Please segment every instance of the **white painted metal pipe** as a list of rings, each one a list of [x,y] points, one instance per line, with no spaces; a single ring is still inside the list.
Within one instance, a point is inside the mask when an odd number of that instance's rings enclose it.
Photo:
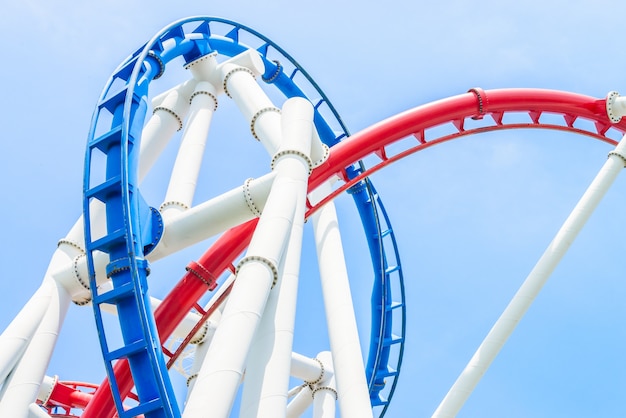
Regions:
[[[296,352],[292,353],[291,366],[291,376],[302,380],[309,383],[321,381],[324,374],[322,365],[319,360],[309,358]]]
[[[4,383],[7,377],[19,361],[36,331],[46,311],[54,290],[51,281],[49,280],[43,282],[39,289],[37,290],[0,336],[0,386]]]
[[[65,315],[70,302],[70,296],[64,289],[53,282],[53,288],[49,305],[45,314],[21,359],[5,382],[2,389],[3,393],[0,402],[0,417],[25,418],[29,417],[29,405],[35,401],[39,391],[39,386],[44,379],[45,373]]]
[[[202,366],[204,362],[216,330],[219,325],[226,301],[229,299],[225,298],[221,305],[217,306],[215,311],[207,320],[208,326],[208,330],[204,339],[196,345],[193,362],[190,372],[190,376],[187,380],[187,401],[194,388],[195,382]],[[204,309],[206,310],[215,305],[225,292],[233,283],[236,277],[235,275],[230,275],[215,292],[207,304]]]
[[[191,106],[189,112],[189,119],[184,131],[176,160],[172,172],[169,185],[166,193],[165,202],[162,206],[161,212],[164,218],[190,208],[192,205],[210,126],[213,114],[217,106],[217,93],[213,85],[205,81],[198,82],[191,98]]]
[[[51,394],[58,382],[58,376],[50,376],[46,375],[40,385],[38,394],[36,400],[42,404],[45,405],[50,399]]]
[[[286,244],[290,237],[297,204],[297,197],[301,189],[301,182],[293,180],[300,178],[303,171],[309,172],[303,166],[301,156],[290,154],[277,159],[275,165],[276,177],[262,215],[252,238],[246,256],[240,261],[237,276],[228,304],[225,308],[220,327],[217,329],[206,359],[201,368],[196,384],[183,414],[185,418],[203,416],[208,406],[216,417],[226,417],[230,412],[245,367],[250,345],[264,311],[271,287],[275,284]],[[204,397],[211,392],[212,398]]]
[[[28,417],[31,418],[50,418],[50,416],[39,406],[35,403],[31,403],[28,407]]]
[[[299,160],[302,166],[291,173],[291,181],[295,183],[297,191],[292,198],[296,201],[296,210],[288,243],[278,282],[269,297],[264,313],[254,339],[246,371],[246,383],[243,390],[240,417],[284,417],[286,412],[287,396],[291,363],[298,283],[307,188],[308,173],[312,169],[309,155],[313,129],[313,107],[307,100],[300,98],[286,100],[282,114],[282,142],[273,164],[280,164],[280,159],[287,158]]]
[[[155,111],[143,129],[138,172],[139,182],[143,180],[158,158],[176,131],[181,128],[184,119],[189,109],[189,99],[196,84],[193,79],[177,86],[154,99],[153,104]],[[76,303],[86,303],[90,298],[89,290],[84,286],[88,286],[88,278],[85,258],[74,259],[79,255],[77,251],[85,253],[83,216],[81,216],[68,233],[59,243],[59,248],[53,255],[48,269],[50,276],[55,278],[70,294]],[[92,236],[98,237],[105,234],[105,210],[104,205],[92,201],[91,210]],[[106,282],[105,266],[108,262],[107,257],[96,257],[96,275],[100,284]]]
[[[333,202],[330,202],[313,215],[313,227],[317,250],[330,344],[335,371],[337,388],[339,395],[339,407],[342,418],[363,418],[372,416],[369,394],[354,311],[336,211]],[[313,199],[316,200],[330,193],[331,189],[330,183],[326,183],[313,192]]]
[[[230,64],[223,66],[222,71],[227,94],[233,99],[243,115],[250,124],[251,130],[254,137],[261,142],[269,154],[273,155],[280,144],[280,111],[273,104],[262,89],[254,79],[253,74],[247,71],[246,68]]]
[[[209,318],[207,321],[207,332],[202,341],[195,345],[195,349],[194,353],[193,362],[190,370],[190,374],[187,380],[187,399],[194,388],[195,382],[203,362],[204,362],[209,348],[216,330],[221,318],[222,313],[222,309],[217,309]]]
[[[322,142],[317,131],[315,129],[313,139],[311,145],[311,150],[310,154],[313,168],[317,167],[327,160],[330,152],[329,147]]]
[[[223,232],[232,227],[245,222],[257,216],[263,209],[276,174],[272,172],[262,177],[248,181],[242,186],[195,206],[171,219],[164,220],[164,233],[162,239],[154,250],[146,256],[149,261],[153,262]],[[55,280],[65,283],[76,283],[75,273],[77,272],[84,281],[88,277],[86,261],[82,256],[75,266],[72,260],[67,259],[54,269]],[[99,283],[107,280],[104,271],[109,258],[105,255],[96,252],[94,262]]]
[[[301,416],[313,402],[315,392],[320,392],[317,388],[325,388],[332,387],[333,395],[337,395],[332,364],[332,354],[328,352],[323,352],[318,354],[315,359],[310,359],[298,354],[293,353],[292,362],[292,376],[297,376],[302,373],[305,382],[302,386],[292,390],[289,392],[297,392],[287,406],[286,418],[295,418]],[[325,409],[319,405],[318,412]],[[333,413],[334,415],[334,405],[335,399],[333,396]],[[319,398],[318,402],[323,403]]]
[[[143,180],[165,148],[167,144],[174,135],[176,131],[181,130],[190,106],[189,99],[197,83],[195,80],[189,80],[158,96],[151,102],[154,109],[153,114],[143,128],[140,149],[140,156],[138,166],[138,177],[140,183]]]
[[[333,362],[331,353],[327,352],[318,353],[318,358],[322,361],[328,371],[328,377],[315,387],[312,393],[313,401],[313,418],[334,418],[336,415],[336,410],[337,392],[335,382],[335,375],[333,372]]]
[[[289,403],[287,407],[286,418],[298,418],[310,407],[313,402],[312,390],[312,386],[308,385],[303,385],[301,389],[293,398]]]
[[[202,366],[196,384],[183,414],[185,418],[202,417],[209,406],[215,417],[228,417],[243,372],[251,341],[262,315],[271,288],[277,276],[277,267],[284,251],[284,247],[291,230],[291,224],[295,210],[295,203],[290,196],[293,192],[289,181],[282,180],[280,169],[284,165],[282,161],[277,170],[277,176],[263,214],[252,238],[247,255],[240,263],[236,281],[223,314],[220,326],[217,330],[205,361]],[[211,398],[206,398],[206,393],[212,393]]]
[[[172,338],[185,339],[201,318],[200,314],[193,312],[188,312],[172,333]],[[110,304],[101,304],[101,311],[114,315],[117,315],[117,310],[116,305]],[[162,301],[153,297],[150,297],[150,303],[153,313],[158,307]],[[201,339],[202,335],[208,331],[203,327],[198,330],[197,333],[193,336],[191,341],[195,341]],[[112,284],[108,282],[98,288],[100,292],[104,293],[111,289],[112,289]]]
[[[183,414],[185,418],[206,416],[208,409],[216,417],[228,417],[240,382],[242,378],[251,341],[263,311],[274,277],[272,269],[260,262],[244,264],[240,271],[223,314],[220,326],[216,331],[205,360],[201,368]]]
[[[146,258],[151,261],[159,259],[199,242],[258,216],[263,209],[275,177],[275,173],[270,173],[265,176],[247,181],[243,186],[232,190],[203,203],[195,206],[171,219],[164,220],[164,234],[158,245]]]
[[[433,415],[438,418],[455,417],[512,332],[534,300],[549,277],[560,261],[619,173],[625,167],[626,157],[626,140],[622,139],[613,152],[609,153],[608,159],[544,253],[494,325],[469,362]]]

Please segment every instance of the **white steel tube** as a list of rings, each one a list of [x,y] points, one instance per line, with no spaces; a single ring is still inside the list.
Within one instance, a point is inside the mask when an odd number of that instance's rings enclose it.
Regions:
[[[177,130],[181,129],[183,121],[189,111],[189,99],[197,82],[193,80],[189,80],[162,94],[153,101],[154,112],[142,130],[142,136],[138,172],[138,178],[141,183]],[[82,215],[66,235],[65,239],[76,244],[84,250],[84,229]],[[104,215],[104,210],[97,211],[97,207],[91,209],[96,210],[97,214],[92,213],[92,219],[97,223],[102,223]]]
[[[28,407],[28,417],[31,418],[50,418],[50,415],[49,415],[39,406],[35,403],[31,403]]]
[[[208,350],[209,349],[211,340],[207,340],[200,343],[195,346],[193,361],[190,371],[190,375],[187,379],[187,392],[186,403],[189,399],[189,396],[193,391],[198,374],[202,364],[205,361]]]
[[[291,232],[296,203],[293,197],[298,191],[290,177],[291,169],[303,166],[299,162],[283,157],[276,167],[277,174],[265,208],[253,236],[246,256],[240,263],[236,281],[223,314],[220,326],[216,332],[205,361],[202,366],[196,384],[183,414],[185,418],[205,416],[208,407],[216,417],[228,417],[245,367],[245,361],[248,355],[250,344],[264,310],[270,290],[276,279],[278,266],[282,257],[285,245]],[[212,393],[212,398],[206,398],[206,393]]]
[[[626,140],[622,139],[613,152],[609,153],[608,159],[539,260],[483,341],[461,374],[434,413],[433,417],[442,418],[455,417],[481,378],[540,291],[574,240],[618,175],[625,165],[626,159]]]
[[[293,352],[291,360],[291,376],[302,380],[306,382],[315,382],[321,380],[323,377],[323,369],[320,362],[318,360],[309,358],[303,355]]]
[[[313,394],[313,418],[334,418],[336,415],[336,394],[333,387],[329,385],[334,384],[334,378],[332,378],[327,387],[318,387]]]
[[[194,387],[196,379],[203,363],[216,330],[219,325],[224,307],[225,301],[222,302],[222,303],[208,319],[208,331],[203,341],[196,345],[196,348],[193,361],[190,372],[190,376],[187,380],[187,401]],[[235,280],[236,275],[230,275],[222,284],[211,298],[205,307],[205,311],[217,303],[217,301]]]
[[[171,215],[172,211],[176,213],[191,207],[196,188],[210,126],[214,111],[217,107],[217,93],[213,85],[205,81],[198,82],[191,99],[191,106],[189,112],[189,119],[184,131],[178,154],[173,168],[162,211],[164,217]]]
[[[337,392],[335,383],[335,375],[333,372],[333,368],[332,355],[327,352],[318,353],[318,358],[323,362],[328,371],[328,377],[318,384],[313,391],[312,395],[313,399],[313,418],[334,418],[336,415],[336,410]]]
[[[81,305],[87,303],[91,298],[85,255],[83,217],[81,216],[63,239],[59,240],[58,247],[52,255],[46,274],[51,277],[66,289],[76,303]],[[104,235],[106,228],[104,206],[95,201],[91,202],[92,232],[96,237]],[[106,282],[105,264],[101,264],[96,267],[96,273],[99,284]]]
[[[310,154],[313,165],[313,169],[317,167],[327,160],[329,154],[329,150],[328,146],[323,143],[316,130],[314,130],[314,134],[313,139],[311,145],[311,152]]]
[[[263,209],[275,177],[275,173],[270,173],[259,178],[247,181],[242,187],[234,189],[201,204],[195,206],[171,219],[164,220],[164,234],[158,245],[146,258],[151,261],[159,259],[224,231],[258,216]]]
[[[196,80],[189,80],[179,85],[155,98],[152,103],[154,110],[153,114],[144,127],[142,134],[138,172],[139,183],[143,180],[165,148],[169,141],[178,130],[182,129],[183,124],[190,106],[189,99],[196,85]]]
[[[54,287],[49,305],[45,315],[29,344],[23,356],[12,372],[8,380],[4,383],[2,397],[0,401],[0,417],[28,418],[29,413],[29,405],[35,401],[39,391],[39,387],[44,379],[46,370],[64,318],[70,302],[70,296],[63,288],[53,283]]]
[[[257,179],[252,179],[241,187],[232,190],[196,206],[171,219],[164,220],[164,233],[162,239],[154,250],[146,256],[149,261],[153,262],[225,231],[229,228],[238,225],[255,217],[263,210],[276,173],[272,172]],[[86,261],[83,257],[78,260],[75,267],[72,260],[68,258],[55,269],[53,275],[57,281],[65,283],[76,283],[75,272],[78,272],[81,277],[87,280],[87,268]],[[102,274],[108,261],[108,257],[97,252],[94,258],[94,264],[96,268],[97,277],[106,278],[106,274]]]
[[[312,390],[312,385],[303,385],[300,391],[293,398],[289,403],[287,407],[286,418],[295,418],[299,417],[309,408],[313,401]]]
[[[177,338],[182,339],[186,338],[190,331],[191,331],[201,318],[200,314],[193,312],[188,312],[172,333],[172,338]],[[102,311],[109,313],[107,314],[117,315],[117,310],[116,305],[110,304],[102,304],[101,307]],[[153,297],[150,297],[151,310],[154,312],[158,307],[162,301]],[[104,293],[112,288],[112,283],[108,282],[99,287],[100,292]],[[191,341],[198,340],[205,331],[202,327],[192,338]]]
[[[291,180],[297,189],[293,197],[296,202],[296,210],[280,276],[274,290],[270,295],[262,318],[255,336],[246,371],[246,382],[243,390],[240,417],[285,417],[291,363],[298,283],[307,188],[308,175],[311,165],[309,155],[313,129],[313,107],[307,100],[300,98],[286,100],[282,114],[282,141],[275,164],[280,164],[280,158],[289,158],[301,161],[301,169],[291,172]]]
[[[189,109],[189,98],[196,84],[193,79],[177,86],[169,91],[164,93],[153,101],[154,113],[143,128],[138,172],[139,182],[143,180],[176,131],[182,127],[182,123]],[[82,215],[72,227],[64,239],[60,240],[59,249],[54,253],[48,269],[50,275],[68,291],[74,300],[80,303],[88,301],[90,297],[89,290],[84,288],[88,281],[86,262],[84,257],[78,260],[78,264],[74,266],[74,258],[77,254],[71,247],[75,245],[75,249],[84,253],[84,224]],[[97,236],[104,232],[104,205],[92,204],[91,212],[92,226],[103,226],[101,231],[92,231],[93,236]],[[105,265],[109,261],[104,257],[99,257],[101,261],[95,265],[100,284],[106,280],[104,272]],[[74,275],[79,271],[83,284]]]
[[[190,108],[190,98],[198,82],[214,76],[210,81],[214,93],[213,97],[222,92],[221,85],[221,71],[216,70],[215,57],[208,57],[192,64],[190,70],[198,80],[189,80],[180,84],[156,97],[152,102],[154,113],[143,128],[138,173],[139,182],[143,180],[158,158],[176,131],[183,128],[183,123]],[[65,262],[52,262],[56,269],[50,273],[63,285],[77,302],[82,303],[88,301],[89,293],[87,289],[81,289],[81,285],[74,275],[75,270],[82,272],[81,277],[86,278],[86,263],[84,259],[80,260],[77,267],[73,266],[74,259],[70,259]],[[251,69],[254,76],[263,73],[263,63],[256,51],[247,51],[232,58],[221,65],[239,66],[244,65]],[[214,233],[200,234],[189,233],[193,228],[197,229],[198,223],[193,220],[188,222],[181,218],[181,225],[188,227],[180,233],[193,236],[181,246],[176,247],[176,251],[214,235]],[[83,220],[82,215],[71,229],[64,241],[72,242],[84,251]],[[104,208],[94,207],[92,213],[92,225],[104,225]],[[104,265],[109,261],[103,260],[96,264],[97,277],[104,277]],[[243,220],[235,220],[228,226],[222,225],[219,233],[230,227],[251,218]],[[166,246],[161,246],[161,257],[171,254],[174,250],[167,252],[163,250]],[[219,88],[215,90],[214,84],[219,84]],[[56,251],[53,257],[60,258]],[[156,254],[152,254],[152,259],[157,259]],[[213,223],[202,222],[205,225]],[[258,203],[261,207],[264,202]]]
[[[250,124],[253,136],[262,143],[269,154],[273,155],[280,144],[280,116],[279,111],[273,104],[262,89],[254,79],[253,74],[245,71],[244,67],[240,67],[233,64],[229,64],[222,67],[222,74],[227,93],[234,101],[243,115]]]
[[[0,336],[0,386],[4,383],[6,379],[20,359],[45,314],[54,289],[50,280],[43,282],[39,289],[37,290]]]
[[[329,336],[339,398],[340,413],[343,418],[363,418],[372,416],[368,389],[350,288],[336,212],[333,202],[330,202],[313,215],[313,227],[317,251]],[[314,191],[314,200],[331,192],[330,183],[325,183]]]

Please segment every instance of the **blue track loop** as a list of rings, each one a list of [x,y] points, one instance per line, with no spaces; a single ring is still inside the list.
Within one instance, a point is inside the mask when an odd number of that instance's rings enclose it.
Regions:
[[[182,57],[186,64],[214,51],[229,58],[252,48],[257,50],[264,61],[266,70],[262,77],[266,85],[276,87],[286,98],[303,97],[311,101],[315,110],[314,121],[322,141],[330,148],[349,134],[337,112],[321,89],[298,63],[277,45],[256,31],[231,21],[208,17],[193,17],[178,21],[166,27],[122,63],[107,82],[93,115],[85,161],[83,209],[88,266],[95,318],[108,377],[120,418],[144,414],[147,418],[180,416],[165,363],[149,302],[147,279],[149,267],[144,257],[157,243],[162,229],[160,215],[143,201],[137,186],[137,164],[140,136],[145,120],[149,83],[161,76],[172,59]],[[366,179],[350,190],[357,206],[366,234],[375,277],[372,298],[372,329],[367,365],[370,395],[376,416],[383,416],[390,402],[399,374],[404,344],[405,308],[402,272],[394,234],[381,201],[370,181]],[[139,402],[132,409],[124,411],[123,401],[113,373],[113,364],[120,359],[128,359]],[[123,342],[115,349],[110,349],[100,307],[105,303],[116,305],[119,313],[119,327]],[[104,253],[108,258],[107,275],[114,287],[104,293],[97,289],[94,262],[95,253]],[[106,215],[106,234],[96,237],[92,228],[92,212],[96,206],[104,206]],[[346,170],[350,179],[364,171],[364,166],[355,165]]]
[[[380,198],[370,180],[366,178],[348,190],[356,202],[368,241],[371,258],[376,275],[374,281],[371,301],[372,305],[371,337],[366,370],[371,402],[375,411],[380,410],[380,416],[384,415],[388,407],[397,383],[404,350],[406,310],[403,276],[397,244],[388,216]]]

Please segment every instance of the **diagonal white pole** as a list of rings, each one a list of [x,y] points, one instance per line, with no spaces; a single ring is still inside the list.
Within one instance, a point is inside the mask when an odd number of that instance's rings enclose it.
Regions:
[[[246,383],[243,388],[240,413],[240,417],[268,417],[277,418],[286,416],[290,371],[292,363],[293,337],[294,333],[303,230],[305,216],[307,183],[308,177],[307,170],[311,168],[309,156],[313,131],[314,108],[310,102],[302,98],[291,98],[284,103],[281,116],[282,142],[275,156],[291,154],[300,156],[302,166],[300,170],[294,170],[290,179],[300,192],[292,194],[296,204],[290,233],[283,258],[279,266],[279,277],[274,289],[270,294],[262,317],[255,335],[247,362],[246,375]]]
[[[316,245],[327,325],[337,387],[340,415],[345,418],[362,418],[373,417],[357,326],[352,299],[349,280],[340,233],[336,210],[333,202],[329,202],[312,216],[313,226]],[[314,200],[331,192],[331,183],[325,183],[311,194]]]
[[[455,417],[475,387],[535,298],[576,237],[620,172],[626,165],[626,140],[623,138],[614,150],[609,153],[608,159],[544,253],[490,331],[433,415],[433,418],[448,418]]]

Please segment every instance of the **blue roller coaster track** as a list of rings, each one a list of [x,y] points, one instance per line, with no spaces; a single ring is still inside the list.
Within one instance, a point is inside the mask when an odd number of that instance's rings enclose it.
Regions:
[[[275,87],[287,98],[299,96],[310,100],[315,109],[314,121],[322,141],[331,147],[350,134],[332,104],[306,71],[287,53],[263,35],[243,25],[223,19],[208,17],[192,17],[175,22],[163,29],[122,63],[113,73],[102,92],[92,118],[85,159],[83,212],[88,266],[94,313],[107,374],[119,416],[124,418],[143,414],[147,417],[180,417],[150,306],[147,277],[151,268],[144,257],[158,242],[163,229],[159,212],[148,205],[141,196],[137,182],[137,170],[139,143],[148,105],[147,101],[150,82],[163,74],[167,64],[175,58],[182,57],[185,65],[211,52],[230,58],[252,48],[258,51],[264,62],[266,70],[262,78],[266,85]],[[366,178],[349,189],[359,212],[370,252],[374,276],[370,343],[366,369],[371,402],[377,416],[383,416],[389,405],[399,376],[405,337],[405,303],[402,270],[394,233],[381,200],[370,180]],[[120,359],[128,359],[139,401],[133,408],[125,411],[113,370],[113,363]],[[101,307],[104,303],[116,305],[119,315],[119,328],[123,341],[121,347],[109,348]],[[97,253],[104,253],[109,259],[106,271],[113,285],[110,291],[98,291],[93,258]],[[104,206],[106,214],[106,234],[97,237],[92,227],[93,210],[97,206]],[[354,178],[366,170],[362,162],[346,169],[349,178]],[[102,168],[96,161],[107,161]]]

